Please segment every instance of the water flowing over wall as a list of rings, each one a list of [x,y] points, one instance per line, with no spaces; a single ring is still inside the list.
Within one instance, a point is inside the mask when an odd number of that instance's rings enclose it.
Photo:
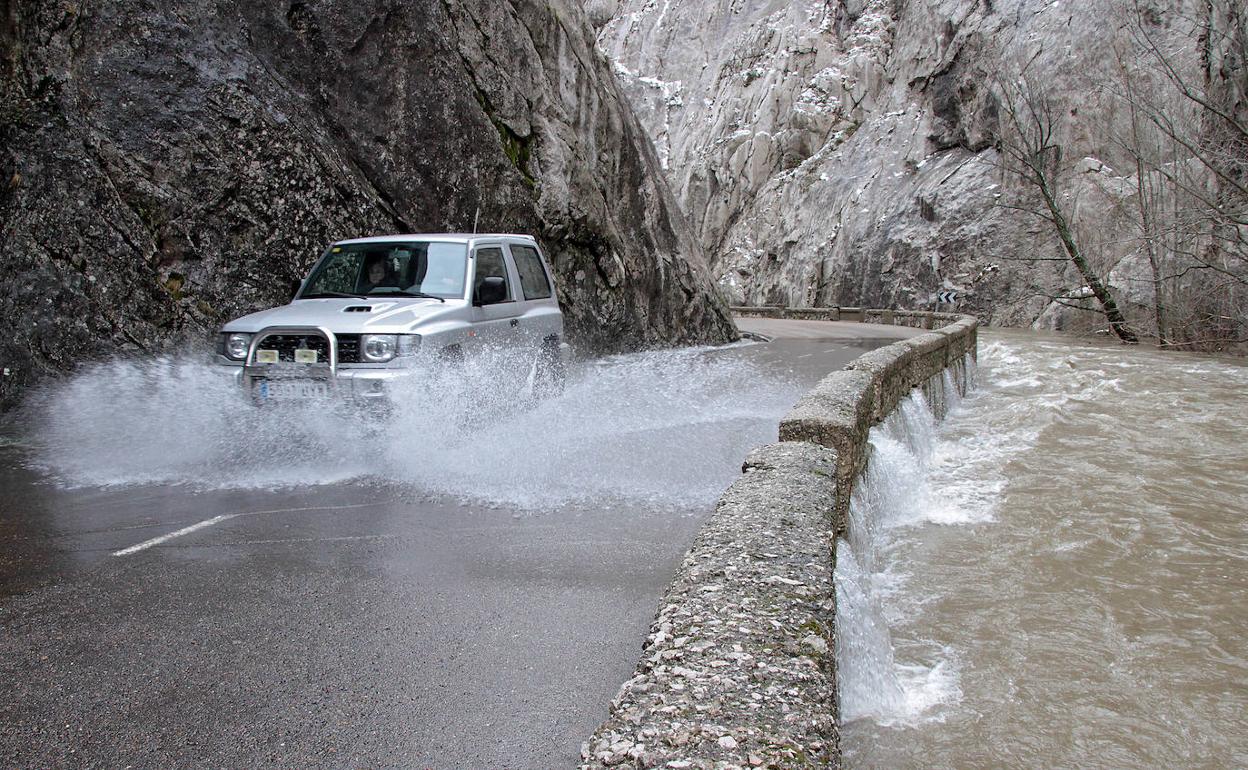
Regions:
[[[936,440],[936,428],[942,416],[960,400],[974,378],[975,359],[968,353],[960,364],[931,377],[923,386],[912,391],[884,421],[869,430],[866,469],[851,491],[844,536],[836,545],[836,655],[838,679],[839,713],[842,723],[867,716],[886,726],[917,716],[957,687],[956,677],[941,658],[929,666],[902,666],[895,658],[883,593],[895,579],[890,570],[897,558],[889,549],[887,529],[923,520],[949,520],[956,516],[933,499],[927,478]]]
[[[652,626],[634,677],[623,684],[606,720],[583,747],[583,767],[696,767],[701,761],[738,766],[840,766],[838,719],[842,700],[854,708],[871,708],[874,697],[901,711],[914,689],[901,682],[891,661],[887,627],[872,608],[871,576],[880,562],[871,533],[879,507],[894,508],[879,496],[907,485],[880,476],[904,472],[906,464],[888,464],[878,425],[914,424],[926,429],[892,431],[906,451],[919,458],[936,420],[964,393],[974,373],[978,321],[970,316],[854,309],[866,322],[897,322],[935,330],[867,353],[842,370],[830,374],[800,399],[780,424],[780,441],[754,450],[743,464],[743,474],[723,495],[678,570]],[[856,667],[838,689],[837,655],[865,656],[870,665]],[[741,308],[741,314],[794,317],[782,308]],[[852,610],[854,623],[839,629],[840,602]]]

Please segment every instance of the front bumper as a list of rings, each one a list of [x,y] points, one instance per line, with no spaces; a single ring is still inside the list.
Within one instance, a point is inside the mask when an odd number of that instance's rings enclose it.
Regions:
[[[237,362],[219,354],[218,362],[234,367],[236,383],[260,403],[276,397],[281,391],[301,397],[327,395],[339,399],[381,400],[388,398],[391,384],[396,380],[410,375],[412,371],[403,365],[410,359],[400,359],[389,365],[339,364],[338,337],[327,328],[314,326],[269,326],[253,335],[245,359]],[[294,349],[281,352],[282,341],[275,343],[276,347],[261,349],[261,344],[274,336],[290,344],[295,337]]]
[[[278,375],[275,371],[272,379],[322,379],[328,382],[334,397],[348,399],[381,400],[389,398],[394,384],[412,375],[411,369],[393,368],[347,368],[340,366],[330,375],[323,374],[315,376],[303,375],[297,370],[284,370]],[[241,388],[252,388],[256,379],[267,378],[267,374],[248,374],[240,362],[219,360],[218,362],[233,370],[232,374],[235,384]]]

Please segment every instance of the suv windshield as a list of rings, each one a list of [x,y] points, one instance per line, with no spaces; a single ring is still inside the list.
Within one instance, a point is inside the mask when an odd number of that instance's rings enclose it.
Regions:
[[[407,242],[382,242],[332,245],[315,267],[299,299],[346,296],[427,296],[439,298],[463,298],[467,261],[467,247],[463,244],[420,241]]]

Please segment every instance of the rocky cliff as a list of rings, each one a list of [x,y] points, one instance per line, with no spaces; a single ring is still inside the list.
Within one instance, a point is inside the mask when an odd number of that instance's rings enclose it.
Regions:
[[[1132,59],[1144,34],[1195,60],[1202,38],[1180,11],[1199,18],[1200,9],[1187,2],[1070,2],[1066,0],[693,0],[586,0],[587,11],[599,30],[599,45],[610,57],[654,140],[674,189],[709,253],[718,278],[736,303],[931,308],[942,289],[961,292],[958,309],[975,312],[997,324],[1068,323],[1060,296],[1082,286],[1048,223],[1012,206],[1035,207],[1034,195],[1004,168],[997,140],[1003,116],[994,83],[1025,75],[1059,97],[1061,142],[1066,164],[1061,194],[1078,215],[1075,224],[1117,290],[1145,304],[1149,285],[1137,243],[1129,243],[1123,210],[1133,206],[1135,164],[1121,142],[1130,127],[1119,75],[1130,68],[1136,86],[1158,78]],[[1222,76],[1238,82],[1244,70],[1223,67]]]
[[[479,230],[533,232],[553,257],[571,338],[586,349],[605,350],[727,339],[736,333],[704,270],[704,256],[662,179],[657,158],[601,55],[580,3],[564,0],[540,4],[470,0],[263,1],[203,0],[86,2],[0,1],[0,224],[0,361],[6,369],[0,396],[6,404],[38,377],[114,351],[153,351],[205,337],[227,318],[284,301],[290,280],[302,274],[330,239],[387,232],[471,230],[479,207]]]

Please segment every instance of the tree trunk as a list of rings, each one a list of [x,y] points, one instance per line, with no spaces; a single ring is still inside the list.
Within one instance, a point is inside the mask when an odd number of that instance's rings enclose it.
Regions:
[[[1123,342],[1129,344],[1138,344],[1138,337],[1125,319],[1108,289],[1094,272],[1074,240],[1069,224],[1065,218],[1043,174],[1037,174],[1036,182],[1040,189],[1064,247],[1073,263],[1099,303],[1113,333]]]
[[[1136,161],[1137,197],[1143,241],[1151,271],[1153,286],[1154,313],[1158,343],[1164,346],[1169,342],[1166,325],[1166,311],[1164,297],[1163,277],[1158,256],[1158,235],[1156,231],[1156,210],[1159,206],[1156,192],[1150,178],[1151,171],[1147,168],[1138,153],[1141,149],[1141,143],[1134,129],[1135,116],[1133,112],[1133,143],[1137,152]]]

